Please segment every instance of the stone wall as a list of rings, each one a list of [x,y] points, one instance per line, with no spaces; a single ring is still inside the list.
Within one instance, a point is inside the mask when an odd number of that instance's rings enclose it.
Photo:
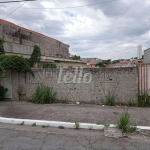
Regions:
[[[48,37],[44,35],[16,25],[14,24],[0,19],[0,38],[2,38],[5,40],[4,47],[6,52],[9,53],[14,53],[18,54],[31,55],[33,48],[34,45],[37,45],[41,48],[42,56],[55,57],[69,58],[69,45],[63,43],[55,39]]]
[[[26,91],[26,96],[29,97],[35,89],[36,88],[38,84],[42,83],[49,86],[53,87],[58,93],[59,100],[60,99],[65,99],[65,98],[72,102],[79,101],[90,103],[102,103],[108,94],[109,93],[114,94],[117,96],[117,100],[120,102],[125,103],[129,100],[134,99],[138,90],[138,69],[136,68],[93,68],[91,69],[88,68],[84,69],[62,69],[64,70],[56,69],[50,69],[46,70],[42,69],[34,69],[35,78],[32,78],[32,76],[28,74],[25,76],[21,75],[21,77],[18,76],[18,82],[15,81],[13,85],[13,93],[16,93],[16,90],[19,83],[21,85],[19,86],[24,86]],[[17,77],[14,73],[12,76]],[[13,96],[15,100],[17,96]]]

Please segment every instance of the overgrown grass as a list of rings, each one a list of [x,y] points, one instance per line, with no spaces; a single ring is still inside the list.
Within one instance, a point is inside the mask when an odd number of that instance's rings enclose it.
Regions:
[[[138,107],[150,107],[150,98],[148,94],[148,92],[140,92],[142,93],[138,93],[137,96],[137,103]]]
[[[56,102],[57,97],[57,93],[54,91],[52,87],[45,86],[44,84],[39,84],[41,85],[38,85],[35,91],[32,95],[30,99],[28,100],[31,102],[39,104],[48,104]]]
[[[117,123],[117,126],[120,130],[121,128],[123,132],[134,132],[136,129],[136,125],[130,123],[130,114],[127,112],[123,113],[122,113]]]
[[[113,94],[109,93],[106,97],[105,102],[104,100],[105,105],[111,106],[115,106],[116,102],[116,96]]]

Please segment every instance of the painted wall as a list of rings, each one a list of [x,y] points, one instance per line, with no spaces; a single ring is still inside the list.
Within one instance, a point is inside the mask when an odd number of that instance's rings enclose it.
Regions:
[[[30,74],[22,75],[24,74],[18,75],[17,73],[13,72],[12,73],[12,78],[13,96],[13,100],[18,100],[17,89],[20,87],[24,87],[26,96],[29,97],[35,89],[36,88],[38,84],[43,83],[46,85],[53,87],[58,93],[58,95],[59,99],[63,99],[67,98],[70,101],[74,102],[78,100],[78,101],[90,103],[102,103],[104,99],[105,99],[109,92],[116,95],[117,96],[117,100],[122,103],[127,103],[127,101],[135,98],[136,94],[138,91],[138,69],[136,68],[90,68],[92,69],[87,68],[82,70],[78,69],[61,69],[63,70],[57,69],[50,69],[46,70],[42,69],[34,69],[35,77],[36,78],[32,78]]]

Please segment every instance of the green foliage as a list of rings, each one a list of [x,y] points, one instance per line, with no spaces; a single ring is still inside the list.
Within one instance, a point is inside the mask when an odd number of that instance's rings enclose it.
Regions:
[[[65,129],[65,127],[63,126],[59,126],[59,129]]]
[[[5,53],[3,44],[4,42],[4,40],[2,39],[0,39],[0,55]]]
[[[33,123],[32,126],[35,126],[33,127],[37,126],[36,123]]]
[[[39,47],[36,45],[35,45],[31,56],[29,60],[30,66],[30,67],[34,67],[35,64],[40,60],[41,54],[40,47]]]
[[[78,129],[79,129],[80,126],[78,121],[75,121],[75,128]]]
[[[136,125],[132,125],[130,122],[130,114],[127,112],[123,113],[122,113],[117,123],[117,126],[120,130],[121,128],[123,132],[134,132],[136,129]]]
[[[57,65],[54,63],[47,62],[43,64],[43,68],[46,68],[44,69],[49,68],[57,68]]]
[[[96,66],[102,67],[106,67],[106,65],[111,64],[111,59],[107,59],[109,60],[103,60],[96,64]]]
[[[27,59],[23,58],[22,56],[12,55],[0,55],[0,69],[3,73],[3,75],[7,68],[8,69],[16,70],[21,73],[27,73],[27,72],[31,73],[32,76],[34,76],[34,75],[30,66],[29,61],[28,63]]]
[[[79,56],[75,55],[71,57],[70,58],[70,59],[75,60],[80,60],[82,58]]]
[[[0,85],[0,100],[2,100],[3,99],[5,94],[8,90],[8,89],[3,87],[3,86]]]
[[[134,100],[129,100],[127,106],[132,106],[130,107],[137,106],[137,102]]]
[[[150,98],[148,94],[148,92],[140,92],[142,93],[138,93],[137,96],[137,105],[140,107],[149,107],[150,105]]]
[[[105,105],[111,106],[115,106],[116,100],[116,96],[114,94],[108,93],[108,96],[107,94],[104,104],[105,102]]]
[[[20,123],[20,126],[24,126],[24,121]]]
[[[57,98],[57,94],[53,89],[52,87],[49,87],[42,84],[38,85],[35,91],[32,95],[30,100],[29,101],[34,103],[41,104],[46,104],[55,103]]]

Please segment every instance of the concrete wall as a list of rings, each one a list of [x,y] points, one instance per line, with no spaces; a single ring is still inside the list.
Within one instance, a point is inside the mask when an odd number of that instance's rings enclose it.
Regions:
[[[22,75],[17,75],[14,73],[12,73],[13,87],[13,99],[18,101],[17,96],[17,92],[16,92],[19,86],[24,88],[26,96],[29,97],[33,92],[37,86],[38,84],[43,83],[46,85],[53,87],[58,93],[58,95],[59,99],[63,99],[67,98],[70,101],[74,102],[78,100],[79,101],[90,103],[102,103],[104,99],[105,99],[109,92],[116,95],[117,96],[117,100],[122,103],[126,103],[127,101],[135,98],[136,94],[138,91],[138,72],[137,68],[95,68],[91,69],[87,68],[82,70],[68,69],[62,69],[64,70],[56,69],[50,69],[46,70],[42,69],[34,69],[35,77],[36,78],[32,78],[30,74],[26,74],[26,76]],[[64,82],[64,79],[66,79],[67,83]],[[71,72],[73,75],[73,77],[71,77]]]
[[[146,50],[144,52],[144,63],[150,63],[150,48]]]
[[[14,24],[0,19],[0,38],[3,38],[5,42],[4,45],[4,46],[6,53],[16,54],[31,55],[33,48],[34,45],[38,45],[41,48],[42,56],[57,57],[68,58],[69,56],[69,45],[63,43],[59,41],[46,36],[41,34],[24,28],[16,25]]]

